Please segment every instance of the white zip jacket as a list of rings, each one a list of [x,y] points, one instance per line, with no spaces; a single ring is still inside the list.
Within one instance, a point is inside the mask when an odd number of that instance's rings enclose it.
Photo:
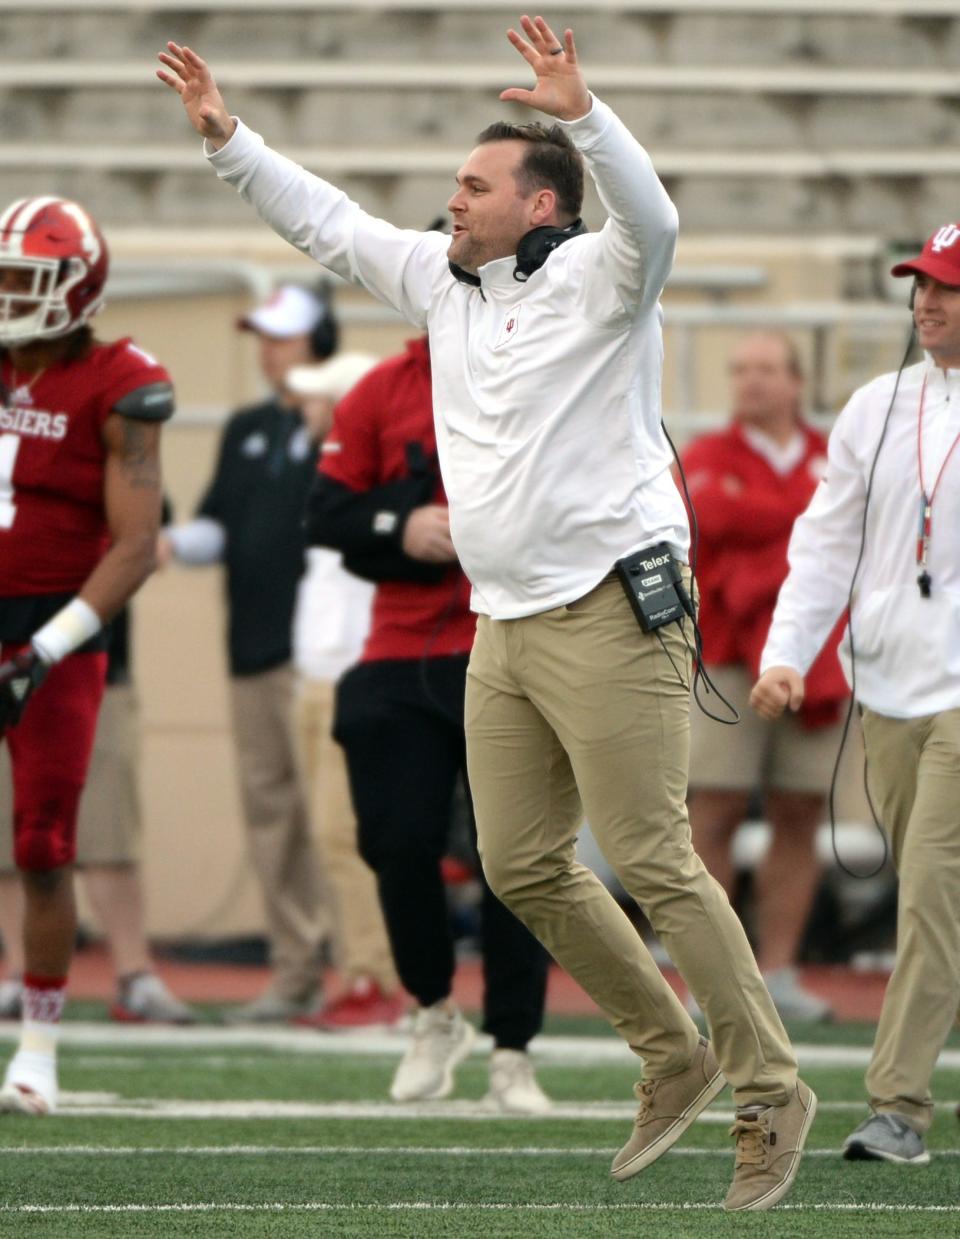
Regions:
[[[344,566],[340,552],[324,547],[309,547],[306,570],[299,583],[293,621],[293,664],[305,680],[335,682],[360,658],[369,632],[375,585],[350,573]]]
[[[453,543],[473,588],[473,609],[503,620],[542,612],[581,597],[605,577],[618,557],[664,539],[685,560],[689,538],[685,512],[670,471],[671,456],[660,426],[662,351],[660,294],[672,264],[677,230],[676,212],[654,171],[649,157],[609,108],[594,98],[590,114],[566,126],[593,176],[609,218],[601,231],[566,241],[525,284],[513,279],[514,258],[493,261],[480,269],[481,289],[457,281],[448,268],[446,235],[401,230],[366,214],[343,193],[275,152],[241,123],[224,148],[206,151],[219,176],[235,186],[275,231],[342,277],[362,285],[429,333],[438,452],[449,506]]]
[[[923,472],[928,496],[960,428],[960,370],[943,371],[930,358],[903,371],[876,469],[867,511],[864,554],[853,599],[850,625],[840,652],[845,671],[859,701],[876,712],[896,718],[920,717],[960,707],[960,444],[948,460],[934,500],[928,570],[932,580],[932,597],[923,598],[918,587],[917,545],[921,493],[918,468],[918,419],[921,390],[926,379],[923,421]],[[785,664],[805,674],[846,605],[860,545],[868,478],[897,376],[887,373],[856,391],[841,413],[830,436],[827,472],[805,513],[796,521],[789,546],[790,573],[781,590],[761,662],[761,671]],[[850,664],[850,628],[855,658],[855,683]]]

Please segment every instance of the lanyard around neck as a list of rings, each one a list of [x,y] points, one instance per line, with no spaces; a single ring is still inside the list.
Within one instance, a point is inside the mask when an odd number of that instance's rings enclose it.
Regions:
[[[928,599],[931,595],[932,579],[927,568],[929,546],[932,534],[932,514],[935,497],[947,465],[960,439],[960,432],[954,439],[939,469],[932,489],[928,494],[924,479],[923,460],[922,428],[927,380],[924,376],[920,397],[918,412],[917,448],[918,472],[921,496],[919,524],[916,557],[917,565],[920,570],[917,581],[922,596]]]

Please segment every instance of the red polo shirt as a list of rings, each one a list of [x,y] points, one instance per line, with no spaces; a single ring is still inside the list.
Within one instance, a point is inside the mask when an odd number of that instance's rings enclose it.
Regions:
[[[703,635],[703,657],[707,666],[741,663],[756,677],[779,590],[788,572],[787,550],[794,522],[809,504],[826,464],[827,442],[816,430],[802,422],[798,426],[806,441],[803,456],[786,472],[778,471],[751,445],[736,422],[721,432],[703,436],[689,443],[682,458],[699,529],[697,576],[701,597],[700,621]],[[806,695],[800,718],[810,726],[834,721],[849,690],[836,654],[844,616],[806,676]]]

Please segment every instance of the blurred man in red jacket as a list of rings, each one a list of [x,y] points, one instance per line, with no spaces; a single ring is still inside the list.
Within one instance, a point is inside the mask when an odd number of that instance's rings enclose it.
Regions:
[[[697,575],[700,588],[704,660],[712,680],[742,716],[737,726],[720,726],[695,708],[691,714],[690,816],[695,848],[710,871],[730,894],[735,878],[731,854],[733,836],[746,817],[752,792],[759,790],[773,835],[755,879],[757,955],[768,987],[783,1019],[829,1019],[829,1004],[800,986],[794,964],[820,876],[814,843],[840,739],[839,716],[849,692],[836,653],[839,629],[810,671],[807,696],[800,712],[767,724],[747,707],[780,586],[787,574],[787,547],[794,522],[810,501],[826,463],[826,440],[802,419],[803,374],[793,342],[778,332],[762,331],[743,338],[733,351],[730,367],[734,419],[725,430],[695,439],[682,455],[700,532]]]

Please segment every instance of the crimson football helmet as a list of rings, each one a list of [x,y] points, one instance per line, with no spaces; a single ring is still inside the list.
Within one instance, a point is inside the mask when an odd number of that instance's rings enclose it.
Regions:
[[[0,213],[0,347],[63,336],[82,325],[101,308],[109,263],[108,247],[96,223],[80,205],[62,198],[48,196],[19,199]]]

